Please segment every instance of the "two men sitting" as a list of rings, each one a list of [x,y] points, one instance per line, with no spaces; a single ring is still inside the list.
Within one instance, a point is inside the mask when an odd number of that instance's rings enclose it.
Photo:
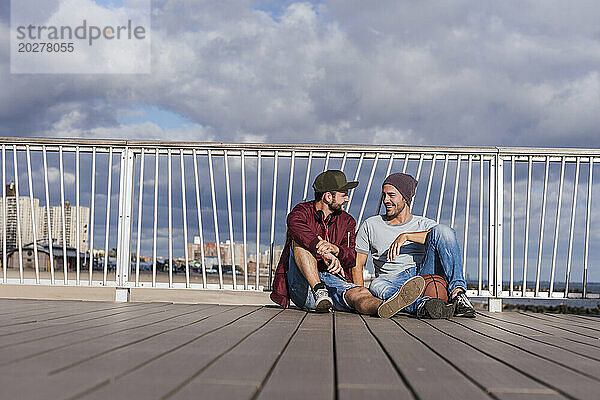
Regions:
[[[367,219],[356,234],[356,221],[342,209],[348,201],[348,190],[356,187],[359,182],[348,182],[342,171],[329,170],[318,175],[313,184],[315,200],[297,204],[287,217],[287,240],[273,282],[272,300],[284,307],[289,306],[291,300],[298,307],[319,312],[328,312],[331,308],[341,311],[351,311],[388,318],[402,309],[418,317],[448,318],[454,315],[474,317],[475,312],[466,295],[466,284],[463,277],[459,246],[453,230],[432,220],[411,214],[410,207],[418,182],[409,175],[397,173],[387,177],[382,186],[382,200],[386,210],[385,215],[377,215]],[[421,296],[426,283],[421,275],[435,273],[447,279],[451,302],[447,304],[441,300]],[[368,289],[363,286],[362,272],[370,252],[373,257],[376,276]]]

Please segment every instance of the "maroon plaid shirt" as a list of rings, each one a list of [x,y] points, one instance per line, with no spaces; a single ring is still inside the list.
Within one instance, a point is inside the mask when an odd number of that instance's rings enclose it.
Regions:
[[[337,214],[332,214],[325,222],[314,206],[314,200],[297,204],[287,217],[287,236],[286,243],[274,276],[270,298],[276,303],[284,307],[289,306],[289,296],[286,275],[288,268],[291,245],[292,240],[302,247],[308,250],[316,257],[318,269],[325,272],[327,268],[322,258],[316,254],[316,246],[319,241],[318,236],[339,247],[338,257],[348,280],[352,281],[351,269],[355,266],[355,239],[356,223],[353,217],[344,211]]]

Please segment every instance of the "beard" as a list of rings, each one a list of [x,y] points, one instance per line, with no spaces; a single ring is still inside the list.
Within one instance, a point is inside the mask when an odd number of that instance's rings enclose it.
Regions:
[[[386,219],[391,220],[395,218],[403,211],[406,206],[405,202],[402,206],[398,205],[394,205],[391,209],[386,208]]]
[[[330,202],[332,203],[326,203],[331,211],[336,214],[342,211],[344,203],[337,203],[334,201]]]

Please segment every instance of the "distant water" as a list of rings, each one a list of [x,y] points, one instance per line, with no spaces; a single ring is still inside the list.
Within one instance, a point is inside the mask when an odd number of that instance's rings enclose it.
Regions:
[[[545,306],[556,306],[562,303],[570,307],[574,307],[595,308],[600,306],[600,299],[557,298],[550,299],[546,298],[519,298],[503,298],[503,303],[508,304],[536,305]],[[587,282],[587,292],[590,294],[600,294],[600,282]],[[583,287],[582,283],[575,283],[571,282],[569,285],[569,292],[573,294],[582,292]],[[555,283],[554,288],[554,292],[559,292],[564,291],[565,287],[564,283]],[[540,282],[540,292],[549,291],[549,282]],[[478,297],[474,297],[472,301],[486,303],[488,298]],[[477,287],[477,281],[468,280],[467,284],[469,288]],[[527,282],[528,292],[535,288],[535,281]],[[521,290],[522,281],[514,281],[515,290]],[[503,282],[504,290],[508,290],[509,282]]]
[[[557,306],[561,304],[564,304],[570,307],[597,308],[596,307],[600,306],[600,299],[569,299],[557,298],[552,300],[548,299],[517,298],[503,298],[502,301],[505,304],[543,306]],[[475,303],[487,303],[487,298],[479,297],[472,297],[471,300]]]

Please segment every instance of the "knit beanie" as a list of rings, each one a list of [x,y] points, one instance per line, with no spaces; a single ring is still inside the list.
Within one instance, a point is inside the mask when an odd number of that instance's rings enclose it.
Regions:
[[[404,198],[409,207],[415,194],[418,182],[410,175],[402,173],[395,173],[388,176],[383,182],[382,186],[388,184],[394,186],[400,193]]]

